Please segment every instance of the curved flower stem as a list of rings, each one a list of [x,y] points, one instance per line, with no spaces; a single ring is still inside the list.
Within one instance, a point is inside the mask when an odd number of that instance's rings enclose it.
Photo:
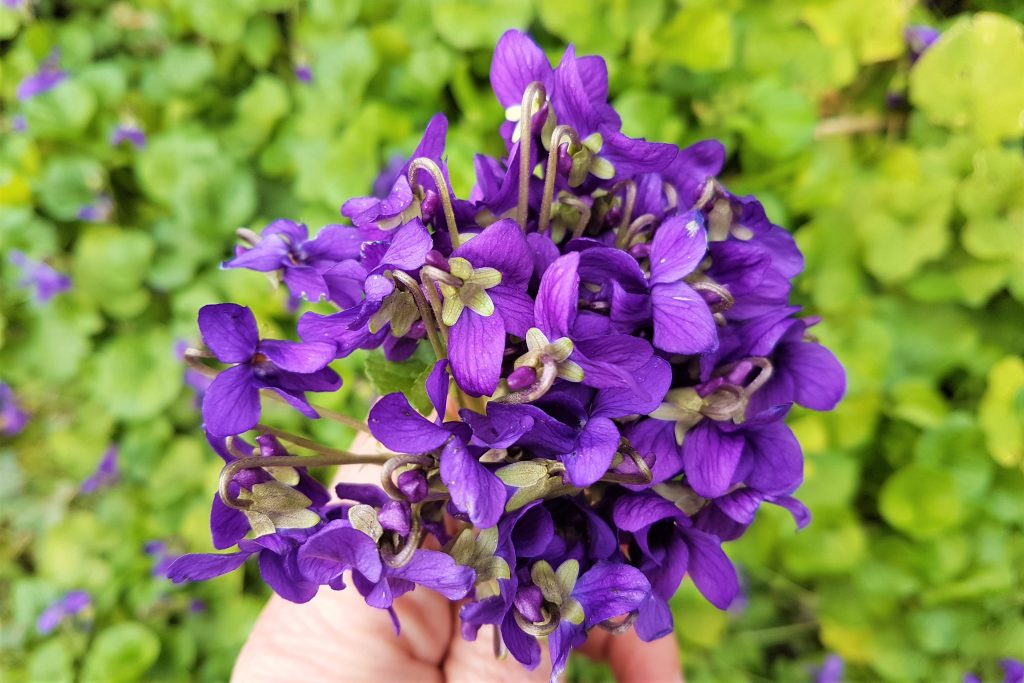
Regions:
[[[628,227],[632,219],[632,215],[636,201],[637,189],[636,182],[630,179],[621,181],[617,183],[609,190],[613,194],[620,189],[625,189],[625,196],[623,206],[622,217],[616,235],[616,247],[620,249],[625,248],[627,238],[629,235]]]
[[[527,225],[529,202],[529,181],[531,173],[531,147],[533,134],[532,129],[532,119],[536,111],[536,105],[538,98],[543,104],[547,96],[545,88],[540,82],[534,81],[527,86],[524,92],[521,107],[520,121],[518,197],[516,219],[524,233],[527,229]]]
[[[461,243],[453,208],[451,201],[451,191],[440,168],[433,160],[426,157],[417,157],[410,162],[408,173],[409,184],[413,188],[417,187],[416,173],[420,170],[426,171],[432,178],[437,186],[449,234],[453,249],[458,247]]]
[[[627,249],[631,247],[635,238],[639,235],[642,230],[655,222],[657,218],[652,214],[646,213],[634,219],[626,230],[622,248]]]
[[[228,507],[240,510],[248,509],[252,504],[252,500],[237,499],[230,494],[230,483],[239,472],[245,469],[260,469],[272,467],[316,467],[346,464],[383,464],[389,457],[384,455],[360,455],[339,451],[334,455],[298,456],[254,456],[232,461],[222,469],[218,484],[218,492],[221,499]]]
[[[253,429],[262,434],[268,434],[294,445],[311,450],[323,455],[329,455],[343,457],[350,455],[347,451],[330,447],[308,438],[267,425],[260,423]]]
[[[580,212],[580,217],[573,229],[572,237],[577,238],[581,237],[585,231],[590,221],[592,210],[590,206],[585,202],[574,196],[569,195],[559,200],[566,204],[575,208]]]
[[[667,211],[673,211],[678,205],[678,193],[674,185],[667,182],[663,182],[662,188],[666,198]]]
[[[689,283],[692,288],[697,291],[707,291],[713,293],[722,300],[711,308],[713,313],[723,313],[727,311],[731,308],[735,301],[725,286],[706,280]]]
[[[433,279],[427,274],[421,270],[420,278],[423,284],[423,290],[432,310],[434,319],[436,324],[445,349],[447,348],[448,342],[448,327],[443,323],[442,316],[442,301],[440,295]]]
[[[236,231],[236,236],[250,245],[254,247],[260,243],[262,239],[260,235],[248,228],[238,228]]]
[[[559,148],[565,138],[572,144],[580,146],[580,141],[576,132],[570,125],[557,125],[551,135],[548,158],[544,178],[544,186],[538,222],[538,232],[546,235],[551,219],[550,211],[554,193],[559,155]]]
[[[496,403],[509,404],[522,404],[536,400],[544,396],[554,383],[557,378],[558,369],[556,363],[552,361],[544,363],[540,375],[534,383],[522,390],[510,393],[492,401]]]
[[[598,623],[597,626],[615,635],[620,635],[626,633],[633,625],[638,615],[638,612],[630,612],[622,621],[616,622],[611,619],[606,620]]]
[[[386,546],[381,548],[381,558],[386,565],[392,568],[401,568],[410,562],[415,552],[419,547],[423,539],[424,534],[420,521],[419,504],[413,507],[411,518],[411,527],[405,543],[396,553]]]
[[[204,358],[213,358],[212,354],[198,349],[188,348],[183,355],[184,359],[189,368],[210,379],[215,379],[221,372],[200,362]],[[321,416],[360,432],[369,433],[369,429],[366,424],[356,419],[318,405],[310,403],[311,407]],[[266,389],[261,389],[261,396],[282,403],[288,403],[285,399],[273,391]]]
[[[427,301],[419,284],[413,278],[403,271],[394,271],[393,276],[396,282],[412,296],[422,319],[429,341],[438,360],[446,357],[446,351],[439,334],[437,321],[434,316],[433,310]]]
[[[389,458],[381,471],[381,486],[389,496],[396,500],[406,500],[405,496],[395,484],[394,475],[399,469],[407,466],[411,469],[418,467],[424,468],[434,464],[434,458],[424,454],[398,454]]]
[[[535,623],[525,618],[517,609],[513,607],[513,615],[516,622],[519,627],[523,632],[536,638],[544,637],[551,634],[557,629],[560,622],[560,614],[558,608],[551,604],[547,609],[549,613],[547,620],[539,623]]]

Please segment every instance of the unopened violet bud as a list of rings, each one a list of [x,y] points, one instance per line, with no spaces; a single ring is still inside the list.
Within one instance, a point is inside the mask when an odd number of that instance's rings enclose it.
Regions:
[[[559,145],[558,152],[557,170],[560,175],[567,175],[571,171],[573,162],[572,158],[568,151],[568,144]]]
[[[646,243],[638,244],[631,247],[628,251],[629,254],[638,260],[649,258],[651,250],[651,245]]]
[[[432,221],[439,207],[440,200],[438,194],[432,190],[427,190],[421,203],[421,211],[422,219],[426,224]]]
[[[378,510],[378,521],[383,529],[396,532],[401,536],[406,536],[410,532],[411,524],[411,515],[408,504],[397,501],[388,501]]]
[[[401,473],[397,478],[397,487],[406,497],[410,502],[415,503],[421,502],[427,495],[429,489],[426,477],[422,470],[418,469],[412,469]]]
[[[526,366],[522,366],[512,371],[506,380],[510,391],[520,391],[534,384],[536,380],[536,373],[533,368]]]
[[[271,434],[261,434],[256,437],[256,441],[259,447],[259,454],[265,457],[277,457],[290,455],[289,453],[276,437]]]
[[[543,602],[543,594],[540,588],[534,585],[524,587],[518,591],[514,599],[515,608],[525,617],[529,620],[535,622],[539,622],[543,620],[541,609]]]
[[[436,250],[431,250],[426,254],[425,261],[426,264],[445,271],[447,272],[449,269],[448,261],[441,253]]]

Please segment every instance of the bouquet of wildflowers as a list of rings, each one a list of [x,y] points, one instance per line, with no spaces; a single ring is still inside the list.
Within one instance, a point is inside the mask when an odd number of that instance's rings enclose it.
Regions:
[[[409,161],[379,181],[377,196],[351,199],[340,210],[352,225],[326,225],[311,239],[304,224],[278,219],[258,234],[245,230],[230,266],[277,274],[296,300],[331,301],[339,312],[301,316],[297,341],[261,339],[251,310],[231,303],[205,306],[197,319],[206,348],[185,352],[192,368],[213,377],[202,400],[205,428],[213,448],[226,462],[210,516],[214,546],[235,552],[181,556],[168,570],[173,581],[207,579],[234,570],[256,555],[263,579],[284,599],[307,602],[320,590],[357,590],[370,606],[392,611],[393,600],[421,585],[459,602],[463,636],[473,640],[482,626],[492,626],[496,645],[532,669],[546,643],[557,675],[591,628],[634,629],[643,640],[661,638],[674,628],[668,601],[687,574],[710,603],[724,610],[738,594],[737,574],[721,546],[745,533],[763,502],[787,508],[800,528],[810,520],[806,508],[792,496],[802,481],[803,455],[784,419],[792,404],[828,411],[844,394],[843,368],[809,331],[815,323],[790,304],[791,280],[802,270],[802,257],[789,233],[771,223],[757,199],[732,195],[716,178],[726,160],[722,144],[709,140],[684,149],[625,136],[608,96],[606,63],[568,48],[555,69],[529,37],[511,30],[496,45],[490,80],[507,119],[499,129],[509,151],[504,159],[476,156],[477,183],[467,200],[452,195],[444,159],[446,119],[435,115]],[[388,361],[400,362],[427,344],[437,360],[420,381],[434,411],[423,416],[401,392],[379,398],[364,426],[389,453],[354,454],[261,423],[261,398],[285,401],[309,418],[343,418],[309,404],[306,393],[336,391],[343,381],[328,365],[360,349],[382,348]],[[371,462],[381,464],[381,486],[340,482],[332,495],[305,470],[311,466]]]

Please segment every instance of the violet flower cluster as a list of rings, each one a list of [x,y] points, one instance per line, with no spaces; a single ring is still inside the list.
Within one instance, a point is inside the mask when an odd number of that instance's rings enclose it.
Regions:
[[[763,502],[788,509],[802,528],[810,513],[793,495],[804,476],[801,448],[783,419],[794,404],[829,411],[845,392],[843,368],[809,331],[817,323],[790,303],[791,283],[804,264],[791,235],[770,221],[756,198],[733,195],[717,180],[726,156],[717,140],[684,148],[627,137],[608,99],[607,69],[600,57],[578,57],[570,46],[555,68],[527,35],[510,30],[496,46],[490,81],[508,119],[501,125],[506,157],[476,156],[477,184],[467,199],[453,196],[444,159],[447,120],[435,115],[411,158],[385,172],[376,195],[347,200],[341,210],[352,225],[328,225],[311,237],[304,225],[282,218],[258,234],[239,231],[244,243],[224,266],[271,273],[298,299],[331,301],[337,313],[302,315],[296,341],[261,339],[251,310],[231,303],[203,307],[198,320],[206,348],[186,352],[193,368],[214,376],[209,358],[227,366],[205,391],[202,411],[210,443],[226,464],[210,511],[214,546],[232,553],[185,555],[168,568],[173,581],[208,579],[232,570],[256,555],[263,579],[282,597],[302,603],[323,589],[357,590],[372,607],[391,610],[396,598],[420,585],[459,601],[463,637],[474,640],[482,626],[526,668],[537,667],[546,643],[556,677],[591,628],[634,629],[644,641],[663,637],[674,629],[669,601],[686,575],[717,608],[726,609],[739,593],[737,574],[721,545],[744,534]],[[310,403],[306,393],[336,391],[342,380],[328,365],[360,349],[380,349],[389,361],[402,362],[425,343],[437,358],[421,383],[435,410],[422,416],[401,392],[383,396],[370,410],[367,428],[390,454],[355,455],[261,423],[261,397],[283,401],[310,418],[335,417]],[[331,494],[305,468],[348,462],[381,462],[381,486],[340,483]],[[282,442],[313,452],[310,456],[290,455]]]

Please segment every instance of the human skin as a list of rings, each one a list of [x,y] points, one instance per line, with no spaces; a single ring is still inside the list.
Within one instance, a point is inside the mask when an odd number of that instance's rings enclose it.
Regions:
[[[420,587],[396,600],[394,607],[401,624],[401,636],[396,636],[388,613],[368,606],[354,589],[339,591],[323,589],[307,604],[294,604],[274,595],[264,608],[238,658],[232,676],[233,683],[287,682],[320,683],[462,682],[525,683],[549,681],[551,667],[545,646],[541,648],[544,655],[540,666],[530,673],[511,657],[494,658],[491,627],[482,628],[475,642],[461,639],[456,605],[429,589]],[[647,644],[639,640],[633,631],[618,636],[595,628],[580,652],[596,661],[607,662],[617,681],[624,683],[682,683],[680,660],[674,638],[668,637]],[[352,482],[379,482],[379,467],[353,465],[340,467],[337,479]],[[381,448],[369,438],[357,438],[353,452],[368,452]]]

